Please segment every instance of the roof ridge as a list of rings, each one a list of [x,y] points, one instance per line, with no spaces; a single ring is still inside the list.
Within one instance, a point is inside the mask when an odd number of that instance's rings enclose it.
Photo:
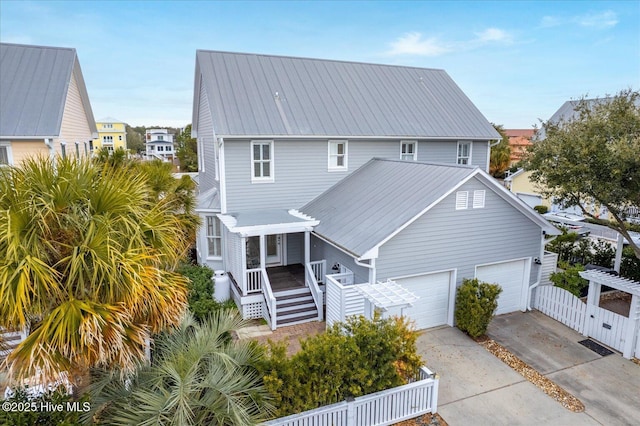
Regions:
[[[425,161],[403,160],[399,159],[378,157],[375,157],[370,160],[394,162],[425,165],[438,166],[456,168],[474,170],[480,167],[476,165],[466,165],[446,163],[434,162]]]
[[[0,42],[0,45],[12,46],[21,47],[35,48],[44,49],[67,50],[75,52],[76,52],[76,49],[72,47],[47,46],[43,45],[32,45],[30,44],[16,43]]]
[[[353,64],[399,68],[434,71],[438,71],[447,72],[442,68],[438,68],[422,67],[402,65],[392,64],[386,64],[371,62],[353,61],[334,59],[329,59],[317,58],[301,56],[281,55],[261,53],[241,52],[225,51],[217,50],[197,49],[196,52],[229,54],[233,55],[252,56],[257,56],[275,58],[301,60],[306,60],[322,62],[330,62],[348,64]]]

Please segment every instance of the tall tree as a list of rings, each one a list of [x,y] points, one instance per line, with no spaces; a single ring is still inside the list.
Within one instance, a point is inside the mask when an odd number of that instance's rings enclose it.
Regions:
[[[555,122],[547,121],[542,124],[546,137],[534,144],[526,164],[527,168],[532,171],[532,180],[540,184],[543,189],[543,194],[566,206],[578,206],[586,216],[594,218],[587,205],[594,202],[607,208],[614,220],[605,224],[611,228],[621,233],[629,243],[640,260],[640,247],[631,240],[625,220],[630,207],[640,207],[640,92],[628,89],[620,92],[614,96],[595,100],[580,99],[576,104],[577,117],[567,121]]]
[[[184,129],[176,138],[177,156],[180,161],[181,171],[188,172],[198,172],[198,166],[197,140],[191,137],[192,124],[188,124]]]
[[[255,366],[261,359],[263,352],[252,340],[232,340],[229,333],[246,324],[235,310],[218,310],[200,324],[188,315],[175,331],[156,340],[152,365],[141,365],[132,376],[123,376],[113,371],[102,371],[92,387],[92,410],[85,415],[103,424],[158,424],[197,425],[209,424],[222,425],[245,425],[256,424],[267,419],[272,409],[267,400],[268,396]]]
[[[36,158],[24,162],[20,168],[0,168],[0,321],[0,326],[8,328],[29,328],[29,335],[7,358],[12,377],[20,379],[39,374],[44,381],[65,370],[75,382],[92,366],[116,367],[131,371],[142,358],[149,333],[156,333],[179,322],[186,305],[186,278],[175,272],[190,243],[172,202],[157,201],[150,188],[148,176],[132,167],[105,165],[100,167],[86,160]]]
[[[130,126],[126,124],[126,130],[127,148],[133,153],[139,153],[145,151],[145,144],[144,137],[145,133],[144,131],[141,133]]]
[[[509,167],[511,153],[511,149],[509,143],[509,139],[504,130],[502,125],[493,124],[494,128],[499,132],[502,138],[499,143],[491,148],[489,173],[496,178],[502,178],[505,172]]]

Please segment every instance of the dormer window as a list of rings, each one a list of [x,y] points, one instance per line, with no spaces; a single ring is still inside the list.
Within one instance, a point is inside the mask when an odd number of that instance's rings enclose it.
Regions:
[[[404,160],[417,161],[417,141],[401,141],[401,148],[400,159]]]

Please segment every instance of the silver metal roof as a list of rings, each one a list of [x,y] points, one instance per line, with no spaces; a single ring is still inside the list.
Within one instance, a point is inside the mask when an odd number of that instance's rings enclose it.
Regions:
[[[75,49],[69,48],[34,46],[0,43],[0,137],[54,137],[59,135],[67,95],[72,75],[76,78],[90,129],[97,136],[95,123]]]
[[[314,233],[358,258],[378,257],[372,254],[374,250],[414,220],[419,217],[471,178],[476,178],[541,228],[546,234],[553,235],[561,234],[558,230],[513,194],[500,185],[497,181],[477,167],[374,158],[300,209],[302,213],[315,218],[321,222],[314,229]]]
[[[220,136],[320,136],[347,137],[364,136],[434,138],[451,138],[491,140],[500,138],[499,134],[444,70],[302,58],[197,50],[193,122],[197,124],[200,90],[203,83],[211,110],[216,134]]]
[[[465,166],[411,162],[396,160],[373,159],[300,209],[303,213],[312,216],[320,221],[313,231],[336,245],[358,257],[363,255],[442,197],[466,179],[477,173],[477,168]]]

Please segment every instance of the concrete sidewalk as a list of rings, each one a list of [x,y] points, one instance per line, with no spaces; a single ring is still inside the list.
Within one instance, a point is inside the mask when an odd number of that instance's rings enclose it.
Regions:
[[[460,425],[596,425],[600,423],[584,413],[572,413],[543,392],[456,328],[442,327],[428,330],[418,339],[418,348],[428,367],[440,376],[438,412],[451,426]]]
[[[489,328],[489,336],[508,349],[518,357],[581,400],[585,406],[585,413],[591,418],[604,425],[640,425],[640,367],[616,353],[603,357],[576,342],[587,339],[573,330],[537,311],[526,313],[514,313],[495,317]]]

